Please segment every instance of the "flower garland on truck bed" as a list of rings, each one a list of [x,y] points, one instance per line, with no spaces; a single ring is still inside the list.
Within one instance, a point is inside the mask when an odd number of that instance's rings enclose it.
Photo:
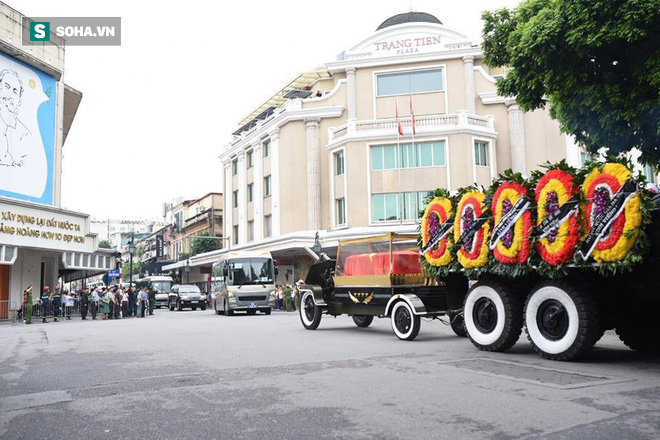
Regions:
[[[489,269],[490,273],[511,277],[519,276],[528,272],[533,268],[528,263],[533,245],[532,230],[532,210],[527,183],[520,173],[513,173],[508,169],[494,181],[490,190],[493,194],[491,208],[493,219],[492,234],[490,242],[493,257]]]
[[[461,189],[451,198],[446,190],[437,190],[434,198],[430,198],[422,219],[418,241],[421,261],[429,277],[445,277],[451,272],[461,271],[474,280],[487,273],[516,278],[532,271],[547,277],[556,278],[568,275],[567,267],[581,267],[598,271],[605,276],[631,270],[643,260],[649,249],[649,239],[644,229],[652,222],[653,203],[644,188],[645,180],[642,175],[634,175],[630,161],[608,157],[608,163],[588,163],[578,171],[563,162],[543,165],[544,171],[535,171],[528,180],[507,170],[495,180],[488,192],[474,186]]]

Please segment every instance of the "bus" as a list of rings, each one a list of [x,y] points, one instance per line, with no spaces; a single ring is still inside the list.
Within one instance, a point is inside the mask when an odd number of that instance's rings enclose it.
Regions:
[[[269,315],[274,307],[276,298],[275,289],[275,279],[278,273],[278,269],[272,258],[270,252],[246,251],[230,251],[225,254],[213,265],[212,274],[212,302],[216,314],[230,316],[238,311],[253,315],[259,312]]]
[[[171,289],[174,283],[172,278],[168,276],[148,276],[135,281],[136,289],[140,289],[144,287],[148,288],[152,287],[156,289],[155,302],[155,308],[168,307],[168,297]]]

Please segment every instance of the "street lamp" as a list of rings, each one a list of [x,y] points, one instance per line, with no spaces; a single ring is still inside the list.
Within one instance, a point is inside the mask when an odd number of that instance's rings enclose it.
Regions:
[[[129,264],[130,266],[129,271],[130,269],[129,287],[132,287],[133,267],[133,254],[135,251],[134,237],[134,233],[132,233],[131,238],[131,239],[128,244],[129,252]]]

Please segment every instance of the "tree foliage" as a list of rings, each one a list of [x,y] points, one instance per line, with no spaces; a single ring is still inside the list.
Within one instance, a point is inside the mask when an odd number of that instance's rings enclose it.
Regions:
[[[506,77],[497,81],[498,93],[503,96],[514,96],[522,109],[528,111],[544,107],[547,99],[550,105],[550,115],[559,121],[564,132],[571,134],[590,152],[594,153],[605,146],[612,155],[635,148],[642,151],[641,162],[657,165],[660,161],[660,0],[525,0],[514,10],[505,9],[483,12],[484,62],[493,67],[507,66],[508,70]]]
[[[197,235],[193,240],[191,246],[191,256],[219,249],[220,247],[220,240],[216,239],[202,238],[205,237],[213,237],[209,232],[202,232]]]
[[[111,244],[108,240],[102,239],[104,240],[100,240],[98,246],[100,248],[110,249],[112,248]]]

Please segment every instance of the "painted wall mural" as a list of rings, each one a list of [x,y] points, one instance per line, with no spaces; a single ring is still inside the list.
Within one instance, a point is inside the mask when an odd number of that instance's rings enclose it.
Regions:
[[[56,103],[56,82],[54,78],[11,57],[0,53],[0,195],[45,204],[53,204],[54,151]]]

